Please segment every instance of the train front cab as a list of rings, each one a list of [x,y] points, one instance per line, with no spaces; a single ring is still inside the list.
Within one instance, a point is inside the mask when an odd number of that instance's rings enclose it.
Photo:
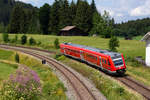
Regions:
[[[123,75],[126,71],[126,67],[123,55],[121,54],[120,58],[114,58],[116,59],[111,58],[112,67],[112,71],[115,71],[117,73],[115,74]]]

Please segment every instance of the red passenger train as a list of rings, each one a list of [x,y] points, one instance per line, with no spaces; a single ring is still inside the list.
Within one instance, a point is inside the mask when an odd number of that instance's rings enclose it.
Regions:
[[[76,44],[68,43],[63,43],[61,44],[60,45],[60,49],[62,54],[73,57],[74,58],[84,61],[88,63],[96,66],[101,68],[102,69],[114,74],[124,74],[126,71],[126,67],[124,58],[122,54],[114,52],[106,51],[108,50],[103,50],[99,49],[86,46]]]

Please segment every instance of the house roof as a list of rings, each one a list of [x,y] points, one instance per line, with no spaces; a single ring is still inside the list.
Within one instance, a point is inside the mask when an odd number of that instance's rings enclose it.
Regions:
[[[77,26],[67,26],[62,29],[60,30],[63,31],[68,31],[76,27]]]
[[[150,32],[149,32],[140,40],[142,41],[146,41],[150,36]]]

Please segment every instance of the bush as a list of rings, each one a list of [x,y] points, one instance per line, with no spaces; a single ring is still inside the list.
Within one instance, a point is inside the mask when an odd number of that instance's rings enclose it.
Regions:
[[[56,49],[59,49],[59,39],[57,37],[54,42],[54,45]]]
[[[39,41],[38,40],[37,45],[41,45],[41,41]]]
[[[8,33],[4,33],[2,34],[3,40],[5,43],[9,42],[9,37]]]
[[[1,100],[38,100],[38,98],[41,94],[42,88],[41,89],[40,79],[36,73],[32,70],[27,67],[19,67],[16,72],[15,74],[10,75],[10,78],[6,81],[4,82],[2,87],[0,91],[0,96]]]
[[[25,35],[24,34],[21,38],[21,44],[23,45],[27,43],[27,36]]]
[[[109,42],[109,49],[112,51],[117,52],[117,49],[115,48],[119,47],[119,40],[116,38],[118,37],[112,36]]]
[[[18,54],[16,52],[15,58],[15,60],[18,64],[20,60],[20,59]]]
[[[35,45],[36,44],[36,40],[35,39],[31,37],[29,40],[29,44],[31,45]]]

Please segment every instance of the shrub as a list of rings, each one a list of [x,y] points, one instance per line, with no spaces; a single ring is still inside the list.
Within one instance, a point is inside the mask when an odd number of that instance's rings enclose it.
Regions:
[[[117,37],[112,36],[109,42],[109,49],[112,51],[117,52],[117,49],[115,48],[119,47],[119,39],[118,41]]]
[[[3,40],[5,43],[9,42],[9,37],[8,33],[3,33],[2,38],[3,36]]]
[[[31,45],[35,45],[36,44],[36,40],[35,39],[31,37],[29,40],[29,44]]]
[[[59,49],[59,39],[57,37],[54,42],[54,45],[56,49]]]
[[[16,53],[15,58],[15,60],[18,64],[20,59],[18,54]]]
[[[41,94],[42,89],[41,88],[40,80],[37,74],[32,70],[27,67],[19,67],[16,72],[15,74],[10,75],[10,78],[6,81],[4,82],[2,87],[0,91],[0,96],[1,100],[38,100],[38,98]]]
[[[23,45],[27,43],[27,36],[25,35],[24,34],[21,38],[21,44]]]
[[[41,45],[41,41],[39,41],[38,40],[37,45]]]

